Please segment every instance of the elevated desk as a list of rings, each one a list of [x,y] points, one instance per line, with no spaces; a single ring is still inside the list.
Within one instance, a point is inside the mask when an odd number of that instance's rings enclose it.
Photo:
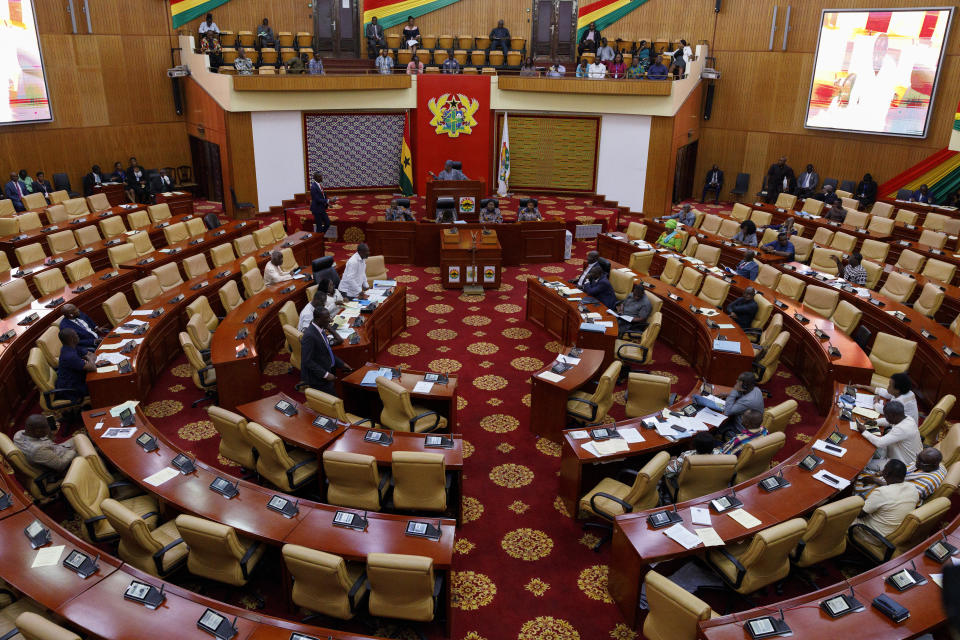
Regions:
[[[487,230],[462,230],[452,227],[447,229],[441,234],[440,263],[441,278],[444,288],[451,289],[457,288],[461,289],[468,285],[475,285],[496,289],[500,287],[501,279],[502,250],[495,231]]]
[[[120,182],[104,182],[93,187],[94,193],[102,193],[107,197],[108,201],[111,206],[117,206],[128,202],[125,191],[126,185]]]
[[[154,194],[154,198],[155,204],[167,203],[173,215],[193,213],[194,207],[193,195],[191,193],[182,191],[173,191]]]
[[[544,379],[541,374],[549,371],[556,361],[552,362],[531,377],[530,432],[556,442],[560,440],[562,431],[568,425],[567,412],[567,403],[569,395],[598,376],[605,355],[603,351],[594,349],[584,349],[579,357],[581,361],[561,375],[563,379],[555,382]],[[569,355],[569,349],[564,349],[564,355]]]
[[[450,433],[458,433],[458,417],[457,388],[458,376],[448,374],[448,384],[434,383],[429,393],[415,393],[414,389],[417,383],[423,381],[427,372],[403,369],[399,380],[393,380],[411,392],[411,401],[437,413],[448,420],[448,429]],[[376,370],[385,365],[368,362],[340,380],[340,397],[343,399],[346,411],[362,417],[370,417],[375,423],[379,421],[383,406],[376,386],[362,386],[362,380],[368,371]]]
[[[436,214],[436,202],[438,198],[451,197],[454,201],[457,219],[477,222],[480,202],[486,192],[486,185],[484,180],[437,180],[433,179],[426,182],[425,214],[429,219],[434,219]]]

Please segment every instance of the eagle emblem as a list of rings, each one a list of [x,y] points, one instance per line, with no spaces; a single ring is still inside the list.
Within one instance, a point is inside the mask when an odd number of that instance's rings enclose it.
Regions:
[[[435,127],[436,134],[441,135],[445,133],[452,138],[456,138],[463,134],[468,135],[472,133],[472,129],[479,124],[473,116],[479,108],[479,101],[462,94],[444,94],[437,98],[431,98],[428,102],[428,107],[433,115],[430,125]]]

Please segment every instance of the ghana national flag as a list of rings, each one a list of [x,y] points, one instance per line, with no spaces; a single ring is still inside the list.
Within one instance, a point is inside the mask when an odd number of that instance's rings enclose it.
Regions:
[[[587,2],[581,5],[578,10],[577,31],[577,41],[591,22],[595,22],[598,30],[602,31],[645,3],[648,0],[597,0],[593,2]]]
[[[412,161],[412,156],[410,146],[410,136],[409,115],[405,120],[405,125],[402,143],[400,165],[400,174],[399,181],[401,192],[406,196],[414,195]]]
[[[204,16],[208,12],[225,3],[229,0],[170,0],[170,6],[173,28],[177,28],[196,18]]]
[[[363,7],[363,20],[364,24],[370,23],[372,18],[376,17],[380,25],[385,29],[405,22],[409,16],[418,17],[455,3],[460,0],[365,0]]]

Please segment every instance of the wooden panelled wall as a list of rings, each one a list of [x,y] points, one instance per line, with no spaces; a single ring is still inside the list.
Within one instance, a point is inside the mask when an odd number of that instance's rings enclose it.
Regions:
[[[164,72],[171,66],[168,4],[157,0],[120,4],[113,0],[88,0],[94,34],[88,34],[84,14],[78,10],[78,35],[73,35],[66,3],[59,0],[36,0],[36,11],[54,118],[53,123],[0,126],[0,160],[3,176],[12,170],[26,169],[32,174],[42,169],[52,181],[53,172],[68,172],[75,190],[79,190],[82,175],[96,162],[106,171],[117,160],[126,166],[128,157],[134,155],[147,167],[177,166],[191,162],[183,121],[175,112],[170,81]]]

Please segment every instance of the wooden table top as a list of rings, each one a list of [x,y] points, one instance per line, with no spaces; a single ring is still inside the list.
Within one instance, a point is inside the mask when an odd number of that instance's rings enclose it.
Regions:
[[[448,449],[444,448],[429,448],[425,446],[427,436],[432,434],[395,431],[390,431],[394,441],[386,446],[366,441],[364,438],[371,428],[352,424],[336,438],[328,448],[329,451],[346,452],[372,456],[376,459],[378,464],[386,466],[391,464],[393,451],[443,454],[445,466],[449,470],[463,469],[463,434],[442,434],[453,439],[453,447]]]
[[[162,247],[128,262],[120,263],[119,267],[123,269],[130,269],[138,271],[143,275],[165,264],[172,262],[178,262],[188,256],[204,252],[215,246],[236,238],[248,231],[252,233],[255,227],[250,226],[245,222],[236,222],[229,225],[206,231],[204,235],[189,239],[175,244]]]
[[[40,242],[51,234],[66,230],[72,230],[97,224],[101,221],[112,216],[119,215],[125,218],[132,212],[146,209],[145,205],[120,205],[102,211],[88,213],[82,216],[63,222],[51,224],[15,235],[0,238],[0,247],[20,246]],[[15,258],[12,254],[9,259],[14,260]]]
[[[547,372],[556,364],[556,359],[531,376],[540,384],[547,384],[569,393],[579,388],[598,375],[604,356],[603,351],[595,349],[582,349],[582,353],[578,357],[581,361],[562,374],[562,380],[555,382],[542,378],[540,374]],[[570,348],[565,348],[563,354],[569,356]]]
[[[440,400],[451,400],[455,398],[458,379],[457,375],[449,375],[447,384],[434,383],[429,393],[414,392],[415,385],[419,382],[424,381],[424,377],[428,372],[403,368],[399,380],[395,379],[393,381],[398,383],[410,392],[412,398],[416,398]],[[341,382],[345,384],[368,389],[376,392],[376,386],[365,386],[361,384],[366,373],[373,370],[377,370],[383,366],[375,363],[368,363],[344,377]]]
[[[347,424],[338,422],[337,429],[331,433],[311,425],[317,415],[306,403],[302,403],[281,392],[237,407],[236,411],[250,421],[255,422],[275,433],[285,441],[301,448],[316,452],[322,452],[348,428]],[[288,416],[274,408],[279,401],[286,401],[297,407],[298,413],[293,416]]]
[[[441,250],[480,251],[501,251],[501,246],[495,230],[488,230],[494,241],[483,241],[484,239],[489,240],[489,236],[483,237],[483,230],[475,229],[459,229],[454,225],[453,229],[457,230],[458,234],[458,242],[447,242],[448,235],[445,231],[441,236],[440,240],[441,244]]]

